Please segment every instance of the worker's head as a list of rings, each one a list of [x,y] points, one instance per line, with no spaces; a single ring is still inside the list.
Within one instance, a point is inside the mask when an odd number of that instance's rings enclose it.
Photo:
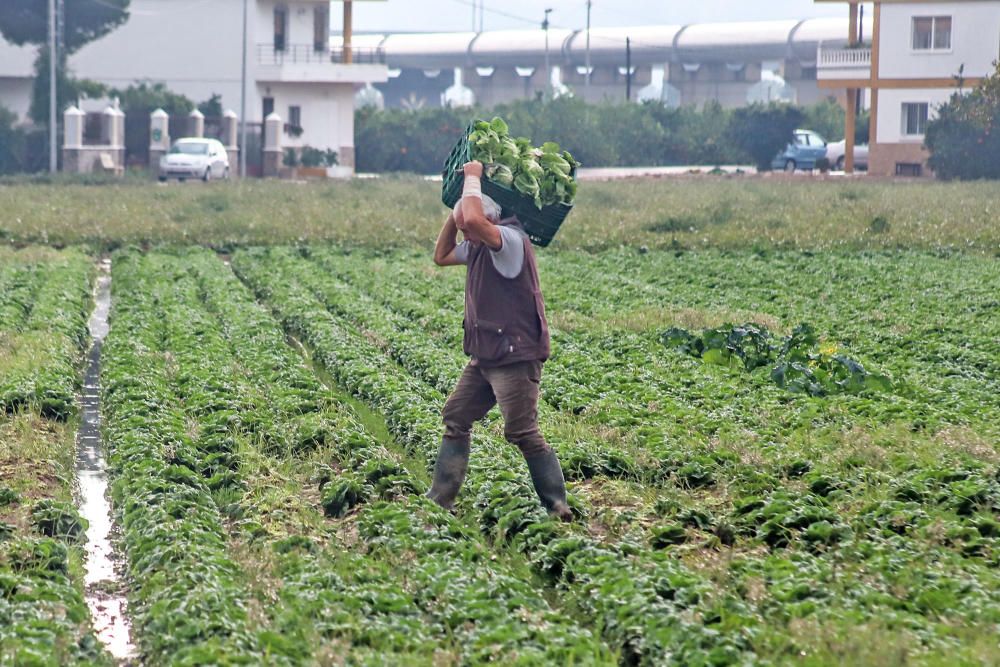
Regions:
[[[484,216],[493,224],[497,224],[501,219],[502,210],[495,200],[484,194],[482,197]]]

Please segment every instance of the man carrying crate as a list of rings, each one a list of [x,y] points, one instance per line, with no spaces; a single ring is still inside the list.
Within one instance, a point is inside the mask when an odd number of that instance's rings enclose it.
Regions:
[[[556,454],[545,441],[538,427],[537,410],[542,365],[549,355],[549,336],[535,259],[531,243],[515,217],[501,220],[500,206],[481,193],[482,163],[469,161],[464,167],[464,194],[440,231],[433,259],[438,266],[467,265],[465,299],[464,350],[471,358],[442,412],[445,430],[435,467],[433,484],[427,495],[444,508],[451,509],[468,469],[472,425],[498,404],[504,420],[506,438],[520,449],[527,463],[536,492],[549,513],[564,521],[572,521],[572,513],[566,501],[565,481]],[[464,233],[465,241],[456,245],[458,230]]]

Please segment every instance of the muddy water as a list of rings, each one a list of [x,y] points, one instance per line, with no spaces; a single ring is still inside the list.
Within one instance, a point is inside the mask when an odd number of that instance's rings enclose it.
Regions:
[[[111,540],[112,526],[110,506],[107,497],[106,465],[102,450],[100,426],[100,403],[99,388],[102,344],[109,330],[108,319],[110,307],[110,261],[105,260],[102,264],[95,297],[96,306],[89,323],[92,345],[88,356],[83,393],[81,397],[81,424],[77,439],[77,475],[81,496],[80,512],[89,523],[85,553],[85,593],[97,636],[115,658],[125,662],[136,655],[126,614],[125,587],[119,571],[121,560]]]

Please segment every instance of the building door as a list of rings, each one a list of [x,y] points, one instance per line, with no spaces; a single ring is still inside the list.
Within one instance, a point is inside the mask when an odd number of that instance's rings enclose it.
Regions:
[[[284,6],[280,5],[274,8],[274,35],[273,46],[275,52],[284,52],[287,47],[288,17],[288,9]]]

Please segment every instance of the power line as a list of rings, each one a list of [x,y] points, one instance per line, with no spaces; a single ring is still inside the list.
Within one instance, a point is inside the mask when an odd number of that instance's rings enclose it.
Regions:
[[[479,5],[481,12],[488,12],[495,15],[500,16],[528,24],[534,25],[538,25],[537,19],[529,18],[524,16],[518,15],[503,11],[486,7],[485,2]],[[453,0],[453,1],[466,6],[476,7],[478,3],[474,0]],[[564,27],[553,24],[550,24],[551,28],[560,29]]]

